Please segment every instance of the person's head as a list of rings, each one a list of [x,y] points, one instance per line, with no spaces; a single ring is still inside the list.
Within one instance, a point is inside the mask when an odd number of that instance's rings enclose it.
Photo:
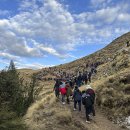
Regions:
[[[75,86],[76,91],[78,88],[78,86]]]
[[[64,84],[62,83],[64,82],[60,81],[60,85]]]

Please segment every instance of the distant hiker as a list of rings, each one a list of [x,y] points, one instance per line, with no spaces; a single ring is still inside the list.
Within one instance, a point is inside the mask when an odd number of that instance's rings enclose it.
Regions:
[[[91,98],[92,104],[92,113],[94,117],[95,115],[95,111],[94,107],[95,99],[95,93],[91,86],[89,85],[87,85],[86,90],[86,94],[89,94]]]
[[[69,84],[71,88],[73,88],[73,84],[74,85],[72,81],[73,80],[69,80]]]
[[[67,93],[66,91],[67,103],[69,104],[70,103],[70,99],[69,99],[71,95],[72,97],[72,89],[69,83],[70,82],[66,82],[66,89]]]
[[[88,68],[88,66],[90,65],[86,64],[86,68]]]
[[[91,67],[91,72],[93,75],[94,71],[94,67]]]
[[[76,84],[79,88],[81,86],[82,82],[82,77],[81,72],[77,78],[77,79],[76,83],[77,82]]]
[[[88,72],[88,80],[91,84],[91,79],[92,73],[90,72]]]
[[[78,102],[79,111],[81,111],[81,104],[82,96],[81,91],[77,88],[79,87],[75,86],[73,97],[74,101],[74,110],[78,109],[77,108],[76,104],[77,105]]]
[[[90,123],[90,117],[89,116],[92,111],[92,103],[90,95],[88,94],[84,91],[82,93],[82,104],[83,104],[85,108],[86,120],[87,123]]]
[[[86,85],[88,82],[88,76],[86,71],[83,75],[83,80],[85,83]]]
[[[55,95],[58,99],[59,97],[59,90],[60,82],[57,78],[55,85],[54,86]]]
[[[127,48],[128,47],[130,46],[130,41],[127,41],[126,44]]]
[[[62,103],[65,104],[65,98],[66,93],[66,89],[65,85],[66,87],[65,81],[61,81],[59,88],[62,98]]]

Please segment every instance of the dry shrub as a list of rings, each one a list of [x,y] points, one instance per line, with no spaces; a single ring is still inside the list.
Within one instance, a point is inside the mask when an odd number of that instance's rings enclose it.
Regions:
[[[67,125],[67,124],[71,123],[72,119],[72,115],[70,110],[66,111],[68,110],[64,111],[59,111],[56,115],[56,120],[58,120],[59,124],[63,125]]]
[[[125,85],[125,87],[123,89],[125,94],[130,94],[130,84],[129,84]]]
[[[31,130],[32,130],[38,127],[37,125],[37,121],[42,120],[44,119],[42,119],[43,111],[47,105],[50,105],[54,103],[55,101],[54,94],[49,94],[51,95],[48,95],[44,98],[42,100],[38,101],[33,104],[32,105],[28,110],[27,113],[24,118],[25,119],[25,123],[26,123],[28,127],[30,127]]]

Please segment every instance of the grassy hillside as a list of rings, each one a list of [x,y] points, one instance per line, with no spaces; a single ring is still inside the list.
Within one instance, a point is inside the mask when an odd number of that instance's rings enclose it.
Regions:
[[[110,44],[106,47],[88,56],[82,58],[73,62],[57,66],[48,68],[44,68],[41,70],[36,71],[29,69],[23,69],[19,70],[20,74],[26,81],[30,81],[30,77],[35,73],[37,73],[37,78],[40,80],[36,88],[36,94],[35,101],[29,108],[24,118],[24,122],[30,130],[41,130],[39,129],[49,130],[54,129],[59,130],[63,129],[64,130],[70,129],[75,130],[80,130],[89,128],[85,124],[74,119],[73,114],[68,107],[64,107],[56,100],[53,91],[54,80],[46,81],[43,79],[48,78],[55,78],[59,71],[63,71],[76,74],[78,71],[82,72],[90,68],[85,66],[88,64],[89,65],[93,63],[100,62],[100,64],[97,69],[97,74],[92,76],[92,81],[91,85],[93,86],[96,91],[96,104],[102,109],[109,119],[113,121],[122,125],[127,125],[125,121],[126,117],[130,116],[130,47],[126,47],[127,40],[130,40],[130,33],[128,33],[116,39]],[[23,123],[21,121],[17,124],[19,125]],[[20,128],[24,129],[22,124]],[[20,121],[17,118],[16,121]],[[97,126],[92,126],[95,127]]]
[[[130,32],[129,32],[118,38],[113,41],[109,45],[102,49],[90,55],[77,60],[70,63],[65,64],[54,67],[44,69],[40,72],[38,74],[42,77],[46,76],[48,73],[53,76],[60,71],[64,71],[70,73],[75,73],[75,75],[78,71],[82,72],[89,69],[90,68],[86,68],[86,64],[90,65],[90,64],[98,62],[100,62],[100,64],[97,69],[97,74],[93,76],[92,85],[95,89],[97,93],[97,103],[102,109],[107,110],[106,113],[110,119],[118,123],[122,120],[125,120],[126,117],[130,115],[130,46],[128,47],[126,46],[126,42],[130,40]]]

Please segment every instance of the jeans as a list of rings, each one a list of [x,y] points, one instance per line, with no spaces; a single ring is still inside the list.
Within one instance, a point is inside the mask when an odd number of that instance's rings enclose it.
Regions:
[[[70,103],[69,96],[67,96],[67,103],[69,104]]]
[[[63,93],[62,98],[62,102],[65,102],[65,95]]]
[[[88,122],[89,120],[90,122],[89,115],[92,111],[92,106],[88,106],[90,107],[85,107],[86,118]]]
[[[93,116],[95,116],[95,112],[94,103],[92,106],[92,112]]]
[[[74,107],[76,110],[76,106],[78,102],[79,111],[81,111],[81,101],[78,101],[74,100]]]

